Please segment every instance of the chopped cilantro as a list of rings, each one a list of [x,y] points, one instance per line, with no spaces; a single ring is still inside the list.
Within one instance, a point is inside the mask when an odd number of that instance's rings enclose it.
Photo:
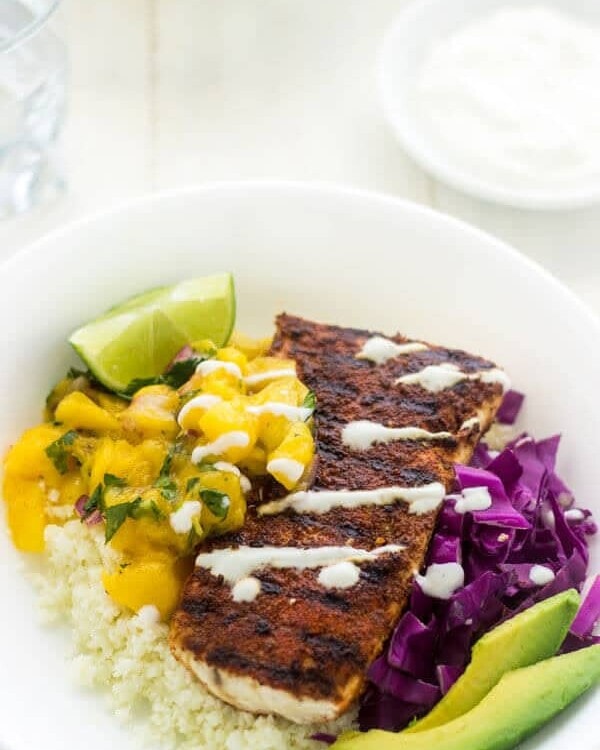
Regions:
[[[200,478],[198,477],[192,477],[187,481],[186,486],[186,493],[191,493],[200,480]]]
[[[142,503],[142,499],[139,497],[130,502],[126,502],[106,507],[104,511],[105,525],[105,542],[109,542],[113,537],[128,517],[134,517],[137,510]]]
[[[192,377],[199,363],[205,359],[204,357],[193,357],[188,359],[177,362],[163,375],[163,383],[175,389],[180,387]]]
[[[88,376],[89,371],[80,370],[74,367],[70,367],[65,378],[73,380],[82,376]]]
[[[160,489],[162,495],[166,500],[171,501],[175,500],[177,495],[177,486],[174,481],[167,476],[161,476],[155,481],[154,486]]]
[[[154,500],[150,500],[147,504],[147,509],[144,502],[142,508],[150,513],[153,517],[155,521],[160,521],[166,517],[163,511],[162,511]]]
[[[151,385],[159,385],[163,384],[175,389],[177,389],[190,379],[199,363],[205,358],[196,356],[191,358],[174,363],[171,368],[164,373],[155,377],[133,379],[119,395],[130,400],[137,391],[144,387]]]
[[[170,502],[176,499],[177,493],[177,485],[170,477],[173,457],[177,449],[175,444],[170,447],[170,448],[163,462],[157,479],[154,483],[155,487],[159,488],[163,497]]]
[[[121,488],[126,486],[127,484],[125,480],[121,478],[109,473],[105,473],[103,480],[105,487],[119,487]]]
[[[64,474],[68,471],[68,466],[67,462],[70,452],[67,450],[68,446],[72,446],[79,433],[74,430],[69,430],[45,449],[46,454],[60,474]]]
[[[222,520],[227,517],[230,505],[230,498],[225,493],[212,489],[202,489],[199,494],[203,502],[209,509],[213,515]]]
[[[104,509],[104,488],[102,484],[98,484],[84,506],[84,513],[86,517],[96,510],[102,512]]]
[[[316,396],[315,391],[309,390],[304,399],[302,406],[306,408],[313,409],[313,411],[316,407]]]

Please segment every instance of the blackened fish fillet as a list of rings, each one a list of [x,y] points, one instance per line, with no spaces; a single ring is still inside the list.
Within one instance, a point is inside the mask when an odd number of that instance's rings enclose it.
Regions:
[[[350,589],[324,588],[318,581],[318,570],[264,568],[252,574],[261,581],[261,594],[251,602],[233,602],[229,583],[198,566],[186,584],[180,607],[172,619],[170,639],[173,652],[212,692],[234,706],[258,713],[275,713],[301,723],[329,720],[346,711],[363,689],[368,667],[379,654],[406,604],[414,572],[422,567],[436,520],[436,510],[414,516],[402,500],[391,505],[332,510],[320,515],[286,513],[262,518],[251,504],[244,529],[203,545],[201,552],[240,546],[312,547],[349,545],[367,550],[389,544],[405,544],[405,550],[360,565],[360,581]],[[363,490],[395,485],[415,487],[438,481],[451,488],[454,462],[467,462],[479,437],[492,422],[502,396],[501,384],[472,378],[435,393],[415,384],[395,385],[397,378],[440,363],[451,363],[467,374],[492,369],[493,363],[463,352],[434,346],[378,364],[355,357],[372,332],[319,324],[281,314],[271,353],[296,360],[299,378],[316,393],[317,463],[313,486],[315,490]],[[360,452],[348,449],[341,440],[342,427],[353,420],[369,420],[396,427],[410,426],[454,435],[437,442],[398,441],[377,445]],[[284,492],[274,482],[261,491],[260,502]],[[405,343],[404,337],[395,336],[395,343]]]

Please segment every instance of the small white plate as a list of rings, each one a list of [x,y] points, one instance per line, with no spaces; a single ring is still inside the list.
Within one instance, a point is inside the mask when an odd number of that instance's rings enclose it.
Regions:
[[[47,236],[0,266],[0,337],[3,346],[0,379],[0,449],[2,453],[23,429],[39,421],[45,393],[74,360],[66,340],[70,331],[132,293],[188,277],[228,270],[234,272],[238,295],[238,327],[251,333],[270,333],[275,313],[285,311],[324,321],[408,334],[477,352],[505,366],[515,385],[528,393],[523,421],[537,437],[562,431],[560,467],[580,502],[600,516],[600,398],[600,324],[586,308],[548,273],[501,242],[465,224],[414,204],[355,190],[284,183],[238,184],[201,187],[157,194],[73,224]],[[0,750],[134,750],[136,737],[105,710],[104,696],[79,688],[71,679],[67,646],[60,634],[38,625],[34,592],[19,567],[19,556],[9,542],[0,501]],[[600,695],[596,690],[530,740],[536,750],[592,749],[596,737]],[[591,571],[600,570],[600,540],[593,541]]]
[[[443,142],[429,135],[418,113],[413,88],[421,67],[433,46],[466,25],[503,7],[542,6],[569,14],[586,22],[600,27],[600,3],[595,0],[521,0],[510,2],[506,0],[414,0],[406,5],[385,37],[378,59],[377,72],[379,93],[386,118],[406,151],[424,168],[442,181],[464,192],[490,201],[527,209],[570,209],[600,202],[600,184],[587,183],[578,187],[567,186],[563,189],[514,189],[482,176],[443,146]]]

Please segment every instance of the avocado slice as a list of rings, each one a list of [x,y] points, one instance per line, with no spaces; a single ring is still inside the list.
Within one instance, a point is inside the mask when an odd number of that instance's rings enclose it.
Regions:
[[[372,730],[366,733],[351,732],[341,736],[332,746],[332,750],[464,750],[510,750],[600,680],[600,644],[556,657],[504,674],[499,682],[477,706],[467,713],[443,725],[422,732],[398,734],[379,730]]]
[[[422,719],[407,729],[407,733],[424,731],[446,723],[469,711],[481,701],[506,672],[533,664],[554,655],[562,643],[577,612],[581,598],[573,588],[538,603],[501,624],[487,633],[474,645],[470,663],[464,673],[435,707]]]

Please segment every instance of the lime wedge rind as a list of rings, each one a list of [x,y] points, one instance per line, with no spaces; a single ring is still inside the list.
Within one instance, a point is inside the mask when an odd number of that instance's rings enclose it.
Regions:
[[[94,376],[109,389],[122,392],[133,379],[157,376],[162,373],[174,355],[185,345],[195,340],[210,339],[219,347],[228,342],[235,323],[236,306],[234,282],[231,273],[185,280],[172,287],[156,288],[135,296],[116,306],[95,320],[77,330],[71,335],[69,342]]]

